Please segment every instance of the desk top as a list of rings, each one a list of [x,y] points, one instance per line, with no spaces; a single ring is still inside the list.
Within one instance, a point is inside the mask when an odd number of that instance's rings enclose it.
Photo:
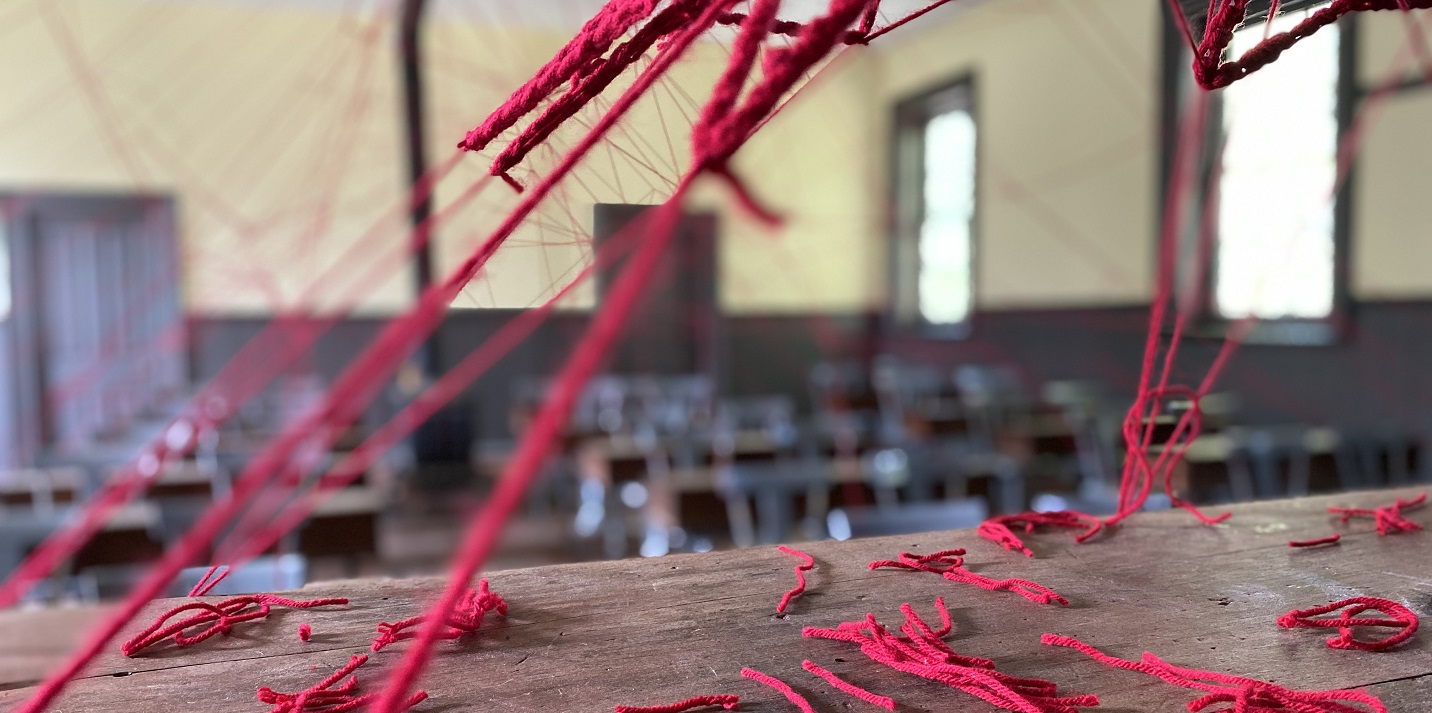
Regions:
[[[416,711],[610,711],[616,704],[653,705],[701,694],[738,694],[742,711],[794,711],[778,693],[740,677],[743,665],[783,678],[822,712],[874,710],[801,670],[807,658],[859,685],[897,700],[900,711],[995,711],[993,707],[950,688],[876,665],[846,643],[801,638],[801,626],[832,626],[870,613],[897,624],[902,601],[933,617],[933,598],[944,595],[956,625],[947,643],[958,653],[993,658],[1005,673],[1050,679],[1070,694],[1099,694],[1104,712],[1179,711],[1197,695],[1142,674],[1109,668],[1073,651],[1040,645],[1041,633],[1072,635],[1119,657],[1136,659],[1146,649],[1177,665],[1235,673],[1301,689],[1365,687],[1395,712],[1418,713],[1432,700],[1432,632],[1425,627],[1410,643],[1386,653],[1326,649],[1324,631],[1279,629],[1274,620],[1287,611],[1361,594],[1393,599],[1426,616],[1432,609],[1432,531],[1379,537],[1368,520],[1341,525],[1325,512],[1329,505],[1379,506],[1420,491],[1405,489],[1239,505],[1226,525],[1203,527],[1181,511],[1142,514],[1095,542],[1077,545],[1066,531],[1035,535],[1028,540],[1038,556],[1030,560],[963,531],[812,544],[803,548],[817,560],[805,595],[793,602],[786,619],[773,615],[777,599],[793,585],[793,559],[771,548],[494,572],[491,587],[509,601],[510,616],[490,619],[475,639],[443,643],[423,686],[432,697]],[[430,580],[334,582],[308,586],[301,596],[348,596],[353,603],[345,609],[274,611],[266,621],[238,625],[234,634],[180,650],[166,646],[130,660],[112,648],[66,693],[57,711],[183,710],[196,713],[269,710],[254,698],[257,687],[301,691],[345,663],[351,654],[366,653],[377,623],[416,615],[441,586]],[[867,570],[870,560],[953,547],[967,548],[967,567],[988,576],[1030,578],[1067,596],[1069,608],[1036,604],[1007,592],[990,592],[923,573]],[[70,640],[55,630],[83,626],[84,618],[11,613],[0,619],[0,644],[12,660],[30,642]],[[29,694],[23,686],[39,674],[0,665],[0,708]],[[374,690],[406,644],[398,644],[375,656],[358,674],[361,689]],[[1322,536],[1341,531],[1340,546],[1292,550],[1286,541]],[[144,627],[173,601],[158,601],[128,631]],[[297,625],[312,624],[312,642],[298,641]],[[1409,512],[1410,519],[1428,523],[1430,510]]]

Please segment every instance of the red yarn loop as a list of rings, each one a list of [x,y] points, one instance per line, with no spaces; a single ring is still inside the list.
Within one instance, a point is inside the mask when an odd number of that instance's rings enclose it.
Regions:
[[[348,604],[348,599],[336,598],[296,601],[269,594],[259,594],[236,597],[212,604],[207,602],[192,602],[172,608],[163,613],[148,627],[121,645],[121,652],[130,658],[144,650],[172,638],[176,646],[185,647],[193,645],[219,634],[227,635],[236,624],[266,618],[272,606],[300,609]],[[211,625],[187,636],[185,630],[206,625]],[[170,623],[171,619],[192,611],[196,613]]]
[[[1340,635],[1326,639],[1326,646],[1334,649],[1371,651],[1384,651],[1408,641],[1417,630],[1420,622],[1417,614],[1401,604],[1385,599],[1369,597],[1353,597],[1310,609],[1290,611],[1277,619],[1278,626],[1285,628],[1337,628]],[[1400,628],[1400,631],[1384,639],[1370,642],[1354,639],[1353,627],[1371,627]],[[1367,610],[1386,614],[1388,618],[1354,618]],[[1324,619],[1313,618],[1340,610],[1338,618]]]
[[[1292,690],[1261,681],[1222,673],[1183,668],[1170,665],[1151,653],[1145,652],[1139,662],[1116,658],[1074,638],[1046,633],[1040,639],[1046,645],[1070,648],[1081,652],[1101,663],[1117,668],[1144,673],[1178,686],[1206,692],[1203,696],[1189,703],[1187,709],[1192,713],[1197,713],[1217,703],[1233,703],[1232,712],[1241,713],[1360,713],[1363,709],[1348,704],[1358,704],[1375,713],[1388,713],[1387,708],[1374,696],[1357,690],[1311,691]]]

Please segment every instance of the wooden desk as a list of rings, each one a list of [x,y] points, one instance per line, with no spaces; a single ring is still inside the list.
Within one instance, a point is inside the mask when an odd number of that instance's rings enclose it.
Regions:
[[[903,601],[930,616],[935,595],[946,596],[957,628],[947,640],[957,652],[994,658],[1008,673],[1049,678],[1072,694],[1098,693],[1105,713],[1181,711],[1195,693],[1140,674],[1108,668],[1075,652],[1040,645],[1040,633],[1070,634],[1127,659],[1149,649],[1174,664],[1241,674],[1296,688],[1366,687],[1397,713],[1421,713],[1432,699],[1432,632],[1426,627],[1402,649],[1381,654],[1330,650],[1322,644],[1327,631],[1278,629],[1274,618],[1287,611],[1363,593],[1405,602],[1425,616],[1432,613],[1432,531],[1379,538],[1368,521],[1335,526],[1324,508],[1333,504],[1373,506],[1419,491],[1406,489],[1238,506],[1226,526],[1202,527],[1181,511],[1140,515],[1110,538],[1077,546],[1066,532],[1034,537],[1035,560],[1006,552],[966,531],[808,545],[817,562],[806,595],[793,603],[788,619],[773,617],[776,600],[793,583],[791,559],[772,548],[495,572],[490,580],[512,606],[509,619],[492,619],[475,641],[443,643],[423,686],[432,696],[416,711],[610,711],[614,704],[651,705],[709,693],[738,693],[742,711],[793,711],[781,696],[738,676],[743,665],[786,679],[822,712],[872,710],[800,670],[806,657],[878,693],[893,696],[903,711],[995,711],[991,707],[953,689],[877,666],[846,644],[801,638],[802,625],[830,626],[871,613],[893,622]],[[55,707],[66,712],[131,710],[264,711],[253,695],[262,684],[286,691],[304,689],[368,647],[376,623],[416,614],[440,586],[436,580],[335,582],[307,587],[303,596],[346,595],[354,600],[348,610],[277,611],[266,621],[194,647],[126,660],[112,647]],[[866,563],[907,549],[922,552],[953,546],[968,548],[970,568],[988,575],[1029,577],[1064,594],[1070,608],[1034,604],[1009,593],[980,590],[926,574],[867,570]],[[32,614],[0,618],[0,641],[37,641]],[[401,644],[375,657],[359,674],[360,685],[373,686],[398,657]],[[1324,535],[1336,529],[1345,535],[1341,546],[1294,551],[1286,540]],[[313,642],[300,644],[294,632],[301,621],[313,624]],[[30,691],[0,691],[0,708],[9,707]],[[135,631],[172,602],[160,601],[128,630]],[[83,622],[71,618],[45,625],[44,631]],[[1431,521],[1430,510],[1408,513],[1414,521]],[[2,689],[32,679],[33,673],[5,683]]]

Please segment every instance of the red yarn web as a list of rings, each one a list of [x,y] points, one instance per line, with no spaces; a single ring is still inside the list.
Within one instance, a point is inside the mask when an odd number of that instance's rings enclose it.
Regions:
[[[424,615],[390,625],[392,639],[413,638],[387,687],[356,704],[355,683],[336,684],[350,670],[311,690],[312,695],[269,693],[282,710],[348,710],[361,704],[388,713],[410,707],[422,694],[408,695],[440,640],[474,630],[501,600],[471,583],[564,425],[578,393],[622,334],[631,313],[652,281],[689,187],[704,174],[719,178],[752,214],[773,223],[777,213],[746,188],[730,167],[730,157],[841,47],[869,42],[942,4],[881,24],[878,0],[832,0],[822,15],[804,24],[781,20],[777,0],[756,0],[741,14],[737,2],[614,0],[584,27],[580,35],[462,141],[462,151],[483,150],[515,129],[518,133],[492,158],[489,173],[524,191],[519,199],[497,198],[503,217],[440,282],[420,296],[411,310],[389,322],[369,347],[358,354],[317,403],[249,461],[227,498],[216,501],[64,665],[18,710],[33,713],[49,708],[64,688],[185,567],[196,561],[227,531],[215,559],[237,565],[269,548],[335,490],[347,483],[521,341],[582,281],[613,264],[626,250],[632,254],[523,440],[506,474],[465,537],[443,597]],[[358,418],[471,282],[481,279],[499,250],[523,247],[522,229],[536,229],[547,245],[591,240],[574,215],[552,222],[566,191],[591,191],[570,178],[595,153],[651,168],[659,151],[653,145],[620,147],[621,120],[639,100],[674,91],[661,78],[711,27],[737,26],[728,65],[706,103],[691,102],[690,161],[651,169],[647,194],[668,199],[570,276],[554,275],[552,296],[519,316],[420,395],[325,477],[312,477],[314,465],[304,454],[326,450]],[[217,428],[287,369],[301,362],[325,334],[439,225],[454,221],[487,196],[488,177],[467,181],[459,191],[439,189],[439,182],[464,170],[461,151],[442,162],[313,281],[310,292],[336,296],[340,309],[319,315],[302,309],[284,312],[242,348],[161,436],[99,491],[76,522],[43,544],[0,588],[0,607],[14,603],[92,537],[118,509],[143,493],[168,464],[193,452],[201,432]],[[1166,319],[1173,263],[1171,239],[1183,211],[1181,191],[1170,190],[1176,209],[1165,227],[1157,296],[1138,394],[1124,433],[1130,445],[1116,522],[1141,508],[1156,480],[1168,484],[1172,469],[1200,428],[1198,404],[1238,341],[1231,338],[1197,389],[1171,384],[1171,371],[1184,318],[1179,314],[1159,371],[1157,336]],[[221,634],[271,606],[323,606],[264,595],[184,608],[185,618],[147,630],[151,646],[173,636],[176,645]],[[1067,710],[1089,698],[1055,699],[1052,684],[1001,679],[968,659],[946,657],[939,665],[981,670],[937,673],[1001,700],[1079,701],[1013,710]],[[988,588],[1009,590],[1036,601],[1065,603],[1060,595],[1029,581],[988,579],[962,568],[961,552],[930,559],[904,555],[890,564]],[[355,120],[336,128],[330,170],[340,177],[368,106],[369,86],[360,82],[350,97]],[[1151,462],[1151,416],[1170,398],[1192,401],[1168,446]],[[255,241],[275,234],[247,218],[220,193],[199,191],[206,208]],[[1192,173],[1191,149],[1203,118],[1186,119],[1173,185],[1186,186]],[[443,200],[428,224],[411,231],[396,227],[411,206],[432,194]],[[301,252],[326,234],[335,206],[329,200],[302,230]],[[89,80],[85,88],[98,115],[114,110],[105,88]],[[869,639],[902,666],[916,666],[887,650],[902,638],[878,634],[872,618]],[[89,61],[72,40],[61,42],[82,80]],[[382,22],[372,22],[360,34],[369,47],[382,35]],[[123,161],[137,181],[145,179],[145,164],[126,154]],[[1368,3],[1336,3],[1343,11],[1390,8]],[[116,132],[111,148],[127,154],[125,138]],[[1359,133],[1345,138],[1348,159],[1355,152]],[[206,623],[213,625],[195,635],[183,632]],[[187,170],[170,155],[174,173]],[[408,237],[394,249],[393,233]],[[114,133],[122,122],[101,122]]]

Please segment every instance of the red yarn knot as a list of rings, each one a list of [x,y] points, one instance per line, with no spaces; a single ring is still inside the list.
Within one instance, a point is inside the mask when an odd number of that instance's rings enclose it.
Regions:
[[[438,635],[443,639],[455,639],[478,632],[489,611],[503,616],[507,615],[507,604],[502,597],[490,591],[488,580],[482,578],[477,589],[469,589],[447,619],[447,628]],[[417,634],[416,627],[426,619],[423,614],[394,623],[382,622],[377,625],[378,636],[374,639],[370,647],[373,652],[377,652],[398,641],[414,638]]]
[[[303,642],[310,642],[312,633],[311,626],[306,623],[298,625],[298,638]]]
[[[807,553],[781,545],[777,548],[780,552],[803,559],[802,563],[794,567],[794,571],[797,581],[797,585],[782,596],[776,608],[777,613],[783,615],[791,600],[805,591],[806,583],[804,572],[813,569],[815,565],[814,559]]]
[[[653,706],[633,706],[619,705],[615,706],[615,713],[677,713],[703,707],[720,706],[727,710],[735,710],[740,699],[736,695],[722,694],[720,695],[706,695],[693,697],[676,703]]]
[[[1083,542],[1099,533],[1103,525],[1102,521],[1093,516],[1073,511],[1056,511],[1043,513],[1030,512],[1014,515],[1002,515],[991,518],[981,523],[977,529],[977,534],[996,543],[1007,550],[1020,552],[1031,558],[1034,554],[1014,532],[1012,528],[1022,527],[1026,533],[1031,533],[1039,526],[1058,527],[1085,530],[1074,538],[1079,542]]]
[[[1419,617],[1405,606],[1390,600],[1370,597],[1353,597],[1310,609],[1290,611],[1277,619],[1278,626],[1285,628],[1337,628],[1340,635],[1326,639],[1326,646],[1335,649],[1371,651],[1384,651],[1409,640],[1418,629]],[[1367,642],[1354,639],[1352,627],[1374,627],[1401,628],[1399,632],[1379,641]],[[1391,618],[1354,618],[1365,611],[1373,611],[1385,614]],[[1337,618],[1329,619],[1312,618],[1339,610],[1343,610]]]
[[[1408,501],[1397,498],[1393,504],[1372,509],[1331,507],[1327,510],[1333,514],[1339,514],[1344,524],[1354,517],[1373,518],[1378,532],[1382,536],[1404,532],[1411,532],[1424,529],[1421,525],[1406,519],[1401,511],[1421,508],[1426,502],[1426,494],[1424,493]]]

